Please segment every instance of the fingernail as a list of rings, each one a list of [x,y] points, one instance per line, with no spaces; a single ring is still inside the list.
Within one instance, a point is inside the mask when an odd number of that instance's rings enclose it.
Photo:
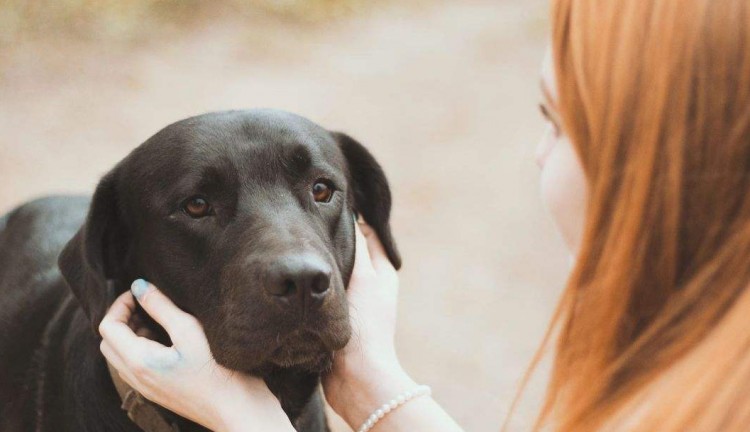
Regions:
[[[139,299],[149,290],[149,284],[143,279],[137,279],[132,283],[131,287],[131,291],[136,298]]]

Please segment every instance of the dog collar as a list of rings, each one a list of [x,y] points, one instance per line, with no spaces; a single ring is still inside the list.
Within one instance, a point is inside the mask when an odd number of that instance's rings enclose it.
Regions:
[[[166,420],[159,411],[154,404],[149,401],[122,379],[114,367],[107,361],[108,369],[112,380],[122,402],[121,408],[127,412],[129,419],[145,432],[180,432],[178,425]]]

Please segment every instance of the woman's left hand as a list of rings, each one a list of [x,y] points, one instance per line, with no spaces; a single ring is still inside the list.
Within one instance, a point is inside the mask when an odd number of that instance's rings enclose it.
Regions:
[[[99,326],[99,331],[102,336],[101,351],[107,359],[117,370],[121,378],[148,399],[178,414],[215,431],[294,431],[278,401],[262,380],[222,367],[215,362],[201,325],[194,317],[182,311],[154,286],[142,280],[133,283],[132,292],[125,292],[115,301]],[[136,306],[136,299],[150,316],[163,326],[173,342],[173,346],[167,347],[157,342],[135,334],[130,325]]]

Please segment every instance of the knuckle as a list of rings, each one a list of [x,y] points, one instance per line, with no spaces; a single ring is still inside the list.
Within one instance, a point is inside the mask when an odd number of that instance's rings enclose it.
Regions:
[[[106,318],[99,323],[98,327],[98,331],[101,336],[104,337],[106,336],[106,331],[107,333],[108,326]]]
[[[139,377],[137,381],[134,386],[136,389],[142,396],[151,401],[154,401],[154,388],[153,384],[149,378],[143,378]]]
[[[183,339],[191,337],[194,333],[195,329],[195,325],[192,321],[192,319],[183,319],[185,320],[180,320],[174,323],[172,327],[172,331],[174,334],[170,335],[178,339]]]
[[[141,379],[149,379],[151,372],[150,368],[144,363],[139,361],[132,361],[128,366],[132,373]]]
[[[359,224],[362,234],[371,241],[370,236],[374,235],[374,231],[372,227],[368,224],[366,222],[362,222]]]
[[[190,315],[185,315],[184,319],[186,328],[187,328],[192,331],[200,328],[201,326],[200,322],[194,316]]]
[[[142,384],[142,389],[141,393],[149,399],[153,399],[154,390],[158,385],[155,379],[151,374],[147,374],[139,378]]]

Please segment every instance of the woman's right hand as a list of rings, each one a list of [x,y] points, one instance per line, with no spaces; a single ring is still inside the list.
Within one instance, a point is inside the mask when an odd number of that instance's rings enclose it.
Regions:
[[[140,279],[133,284],[132,294],[127,292],[118,297],[100,324],[99,329],[102,336],[101,350],[109,363],[116,368],[121,378],[148,399],[182,416],[190,419],[214,431],[289,431],[294,430],[277,399],[261,379],[227,369],[215,362],[203,329],[197,319],[181,310],[166,296],[154,286]],[[168,332],[173,345],[168,347],[140,335],[141,330],[135,333],[131,327],[136,308],[136,302]]]

